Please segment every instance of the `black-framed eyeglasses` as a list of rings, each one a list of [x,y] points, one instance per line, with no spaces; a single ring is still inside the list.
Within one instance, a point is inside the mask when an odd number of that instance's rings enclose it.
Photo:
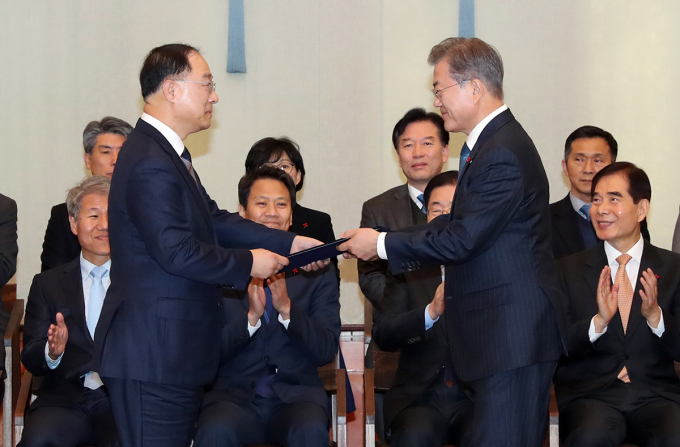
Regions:
[[[441,98],[440,94],[442,91],[452,87],[455,86],[465,84],[463,83],[468,82],[471,80],[464,80],[460,82],[440,89],[432,89],[431,91],[436,98],[440,100],[441,100]]]
[[[267,163],[261,166],[264,166],[271,167],[276,169],[280,169],[290,175],[294,168],[295,170],[295,165],[294,163],[285,161],[287,162],[275,163]]]
[[[210,95],[213,91],[216,91],[216,83],[212,82],[195,81],[189,80],[178,79],[174,79],[174,81],[178,82],[182,82],[200,84],[208,87]]]

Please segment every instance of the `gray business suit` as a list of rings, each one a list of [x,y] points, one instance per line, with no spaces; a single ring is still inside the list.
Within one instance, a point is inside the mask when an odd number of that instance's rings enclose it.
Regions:
[[[422,222],[417,222],[414,210],[416,206],[410,198],[407,183],[393,188],[363,203],[360,227],[365,228],[374,228],[379,226],[391,230],[396,230],[426,222],[425,216],[422,217]],[[383,307],[379,304],[383,298],[387,272],[387,262],[382,260],[370,262],[358,260],[359,285],[363,294],[369,299],[376,309],[380,310]]]

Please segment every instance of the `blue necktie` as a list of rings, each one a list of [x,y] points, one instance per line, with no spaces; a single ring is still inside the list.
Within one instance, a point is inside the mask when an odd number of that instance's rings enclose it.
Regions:
[[[422,205],[422,207],[420,209],[423,214],[427,215],[427,212],[426,205],[424,202],[424,194],[421,194],[417,196],[417,198],[420,202]]]
[[[191,156],[189,152],[186,147],[185,147],[181,155],[181,158],[184,164],[185,165],[194,181],[198,183],[197,181],[195,172],[193,168]]]
[[[584,204],[580,209],[580,210],[579,214],[590,223],[591,219],[589,211],[591,207],[591,204]]]
[[[86,318],[87,327],[93,339],[94,337],[96,327],[103,305],[105,296],[105,292],[102,281],[103,276],[109,273],[105,267],[101,266],[92,269],[89,275],[92,279],[92,282],[88,302],[88,310]]]
[[[464,168],[466,164],[468,158],[471,152],[471,150],[465,142],[463,148],[462,146],[459,162],[459,175],[462,174]]]
[[[265,311],[263,316],[266,324],[268,325],[270,321],[270,316],[272,312],[273,309],[272,298],[271,290],[267,287],[264,288],[265,291],[266,297]]]

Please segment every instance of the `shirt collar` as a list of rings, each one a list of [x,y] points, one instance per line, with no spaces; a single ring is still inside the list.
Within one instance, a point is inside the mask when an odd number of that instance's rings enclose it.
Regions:
[[[644,241],[641,235],[640,238],[636,244],[628,250],[627,254],[629,254],[633,260],[637,261],[638,264],[640,264],[644,246]],[[607,257],[608,263],[610,266],[622,253],[617,250],[607,241],[605,241],[604,244],[605,253]]]
[[[422,209],[423,205],[418,196],[424,193],[418,190],[418,189],[407,183],[409,195],[412,201],[417,205],[419,209]]]
[[[85,280],[90,274],[93,268],[98,267],[90,262],[86,260],[83,255],[81,250],[80,259],[80,264],[81,274],[82,280]],[[111,261],[110,259],[101,266],[106,268],[107,272],[105,276],[109,274],[111,265]]]
[[[588,204],[575,196],[574,196],[570,191],[569,196],[573,209],[578,213],[580,213],[581,208],[585,205],[587,205]]]
[[[182,140],[180,136],[173,130],[168,126],[156,118],[146,113],[142,113],[141,119],[146,122],[157,130],[163,135],[180,157],[181,157],[182,153],[184,150],[184,145]]]
[[[480,135],[484,129],[490,121],[501,113],[508,109],[507,105],[504,104],[492,112],[476,125],[467,137],[466,142],[471,151],[474,147]]]

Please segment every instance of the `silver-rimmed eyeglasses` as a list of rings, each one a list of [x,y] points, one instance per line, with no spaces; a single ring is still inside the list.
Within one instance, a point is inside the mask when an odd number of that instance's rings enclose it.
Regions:
[[[178,79],[174,79],[174,81],[180,82],[193,83],[202,85],[208,87],[208,89],[210,94],[214,91],[216,90],[216,83],[212,82],[195,81],[189,80]]]
[[[432,89],[431,91],[436,98],[440,100],[441,100],[441,96],[440,95],[442,91],[455,86],[465,84],[463,83],[468,82],[471,80],[464,80],[462,81],[440,89]]]

